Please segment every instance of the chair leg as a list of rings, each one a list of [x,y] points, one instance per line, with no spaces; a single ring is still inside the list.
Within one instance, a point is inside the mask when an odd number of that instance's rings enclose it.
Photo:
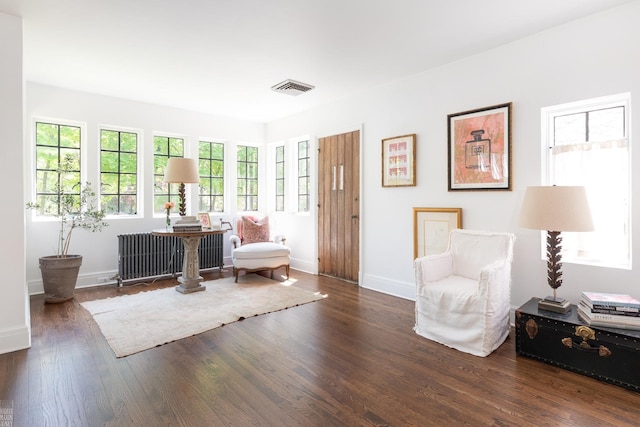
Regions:
[[[290,267],[291,266],[287,264],[286,267],[286,276],[287,280],[289,279]]]
[[[239,271],[238,269],[234,267],[234,269],[235,283],[237,283],[238,279],[238,275]]]

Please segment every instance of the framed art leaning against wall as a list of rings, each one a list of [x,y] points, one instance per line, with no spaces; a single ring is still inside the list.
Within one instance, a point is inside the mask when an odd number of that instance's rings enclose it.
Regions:
[[[448,115],[448,190],[511,190],[511,138],[511,103],[507,103]]]
[[[211,228],[211,223],[210,216],[208,212],[202,212],[198,213],[198,218],[202,224],[203,227],[208,229]]]
[[[416,186],[416,168],[415,161],[416,139],[416,134],[411,134],[390,138],[382,139],[382,187]]]
[[[413,208],[414,240],[414,259],[429,255],[437,254],[445,252],[448,247],[449,232],[453,229],[462,228],[462,208]]]

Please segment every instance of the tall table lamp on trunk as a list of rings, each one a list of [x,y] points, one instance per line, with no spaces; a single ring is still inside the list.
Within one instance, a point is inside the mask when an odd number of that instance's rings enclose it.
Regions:
[[[562,283],[562,241],[561,232],[586,232],[594,230],[592,219],[585,189],[581,186],[535,186],[527,188],[519,218],[519,225],[527,228],[547,231],[546,247],[547,257],[547,271],[548,284],[553,290],[553,296],[548,296],[538,302],[538,308],[563,314],[570,311],[570,303],[566,300],[557,296],[557,289]]]
[[[168,159],[165,171],[164,182],[171,183],[179,183],[179,213],[182,218],[186,215],[186,204],[185,183],[199,183],[198,165],[195,159],[175,157],[172,157]]]

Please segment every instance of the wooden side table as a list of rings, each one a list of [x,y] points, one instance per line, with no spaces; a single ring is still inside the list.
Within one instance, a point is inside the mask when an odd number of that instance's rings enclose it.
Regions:
[[[182,232],[175,232],[171,230],[158,230],[153,230],[152,234],[156,236],[172,237],[175,236],[182,240],[184,248],[184,255],[182,276],[178,278],[179,285],[175,286],[177,291],[185,294],[199,291],[203,291],[207,288],[200,284],[203,280],[199,273],[199,260],[198,251],[200,240],[203,236],[214,234],[223,234],[228,230],[209,230]]]

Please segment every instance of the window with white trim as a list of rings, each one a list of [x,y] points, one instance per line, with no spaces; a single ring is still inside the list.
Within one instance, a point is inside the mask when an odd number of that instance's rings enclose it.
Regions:
[[[280,145],[275,148],[275,203],[275,211],[285,211],[285,149],[284,145]]]
[[[81,148],[82,134],[80,126],[70,125],[61,123],[41,122],[35,122],[35,128],[36,186],[35,203],[39,206],[35,211],[37,216],[58,216],[61,203],[60,197],[71,195],[79,201],[81,188]],[[63,196],[59,190],[64,191]],[[64,169],[64,173],[59,172]]]
[[[310,206],[310,164],[309,141],[298,141],[298,174],[298,212],[309,212]]]
[[[206,212],[224,212],[224,144],[207,141],[199,141],[199,174],[200,178],[199,191],[199,210]]]
[[[132,215],[137,213],[138,200],[137,169],[137,151],[138,133],[111,129],[100,129],[100,202],[107,215]]]
[[[574,233],[562,232],[563,262],[570,262],[618,268],[631,268],[631,237],[630,220],[631,216],[630,195],[631,181],[629,120],[630,94],[624,94],[542,108],[543,139],[545,144],[548,185],[578,185],[585,186],[594,223],[595,232]]]
[[[258,147],[238,145],[237,148],[237,207],[238,211],[258,211]]]

